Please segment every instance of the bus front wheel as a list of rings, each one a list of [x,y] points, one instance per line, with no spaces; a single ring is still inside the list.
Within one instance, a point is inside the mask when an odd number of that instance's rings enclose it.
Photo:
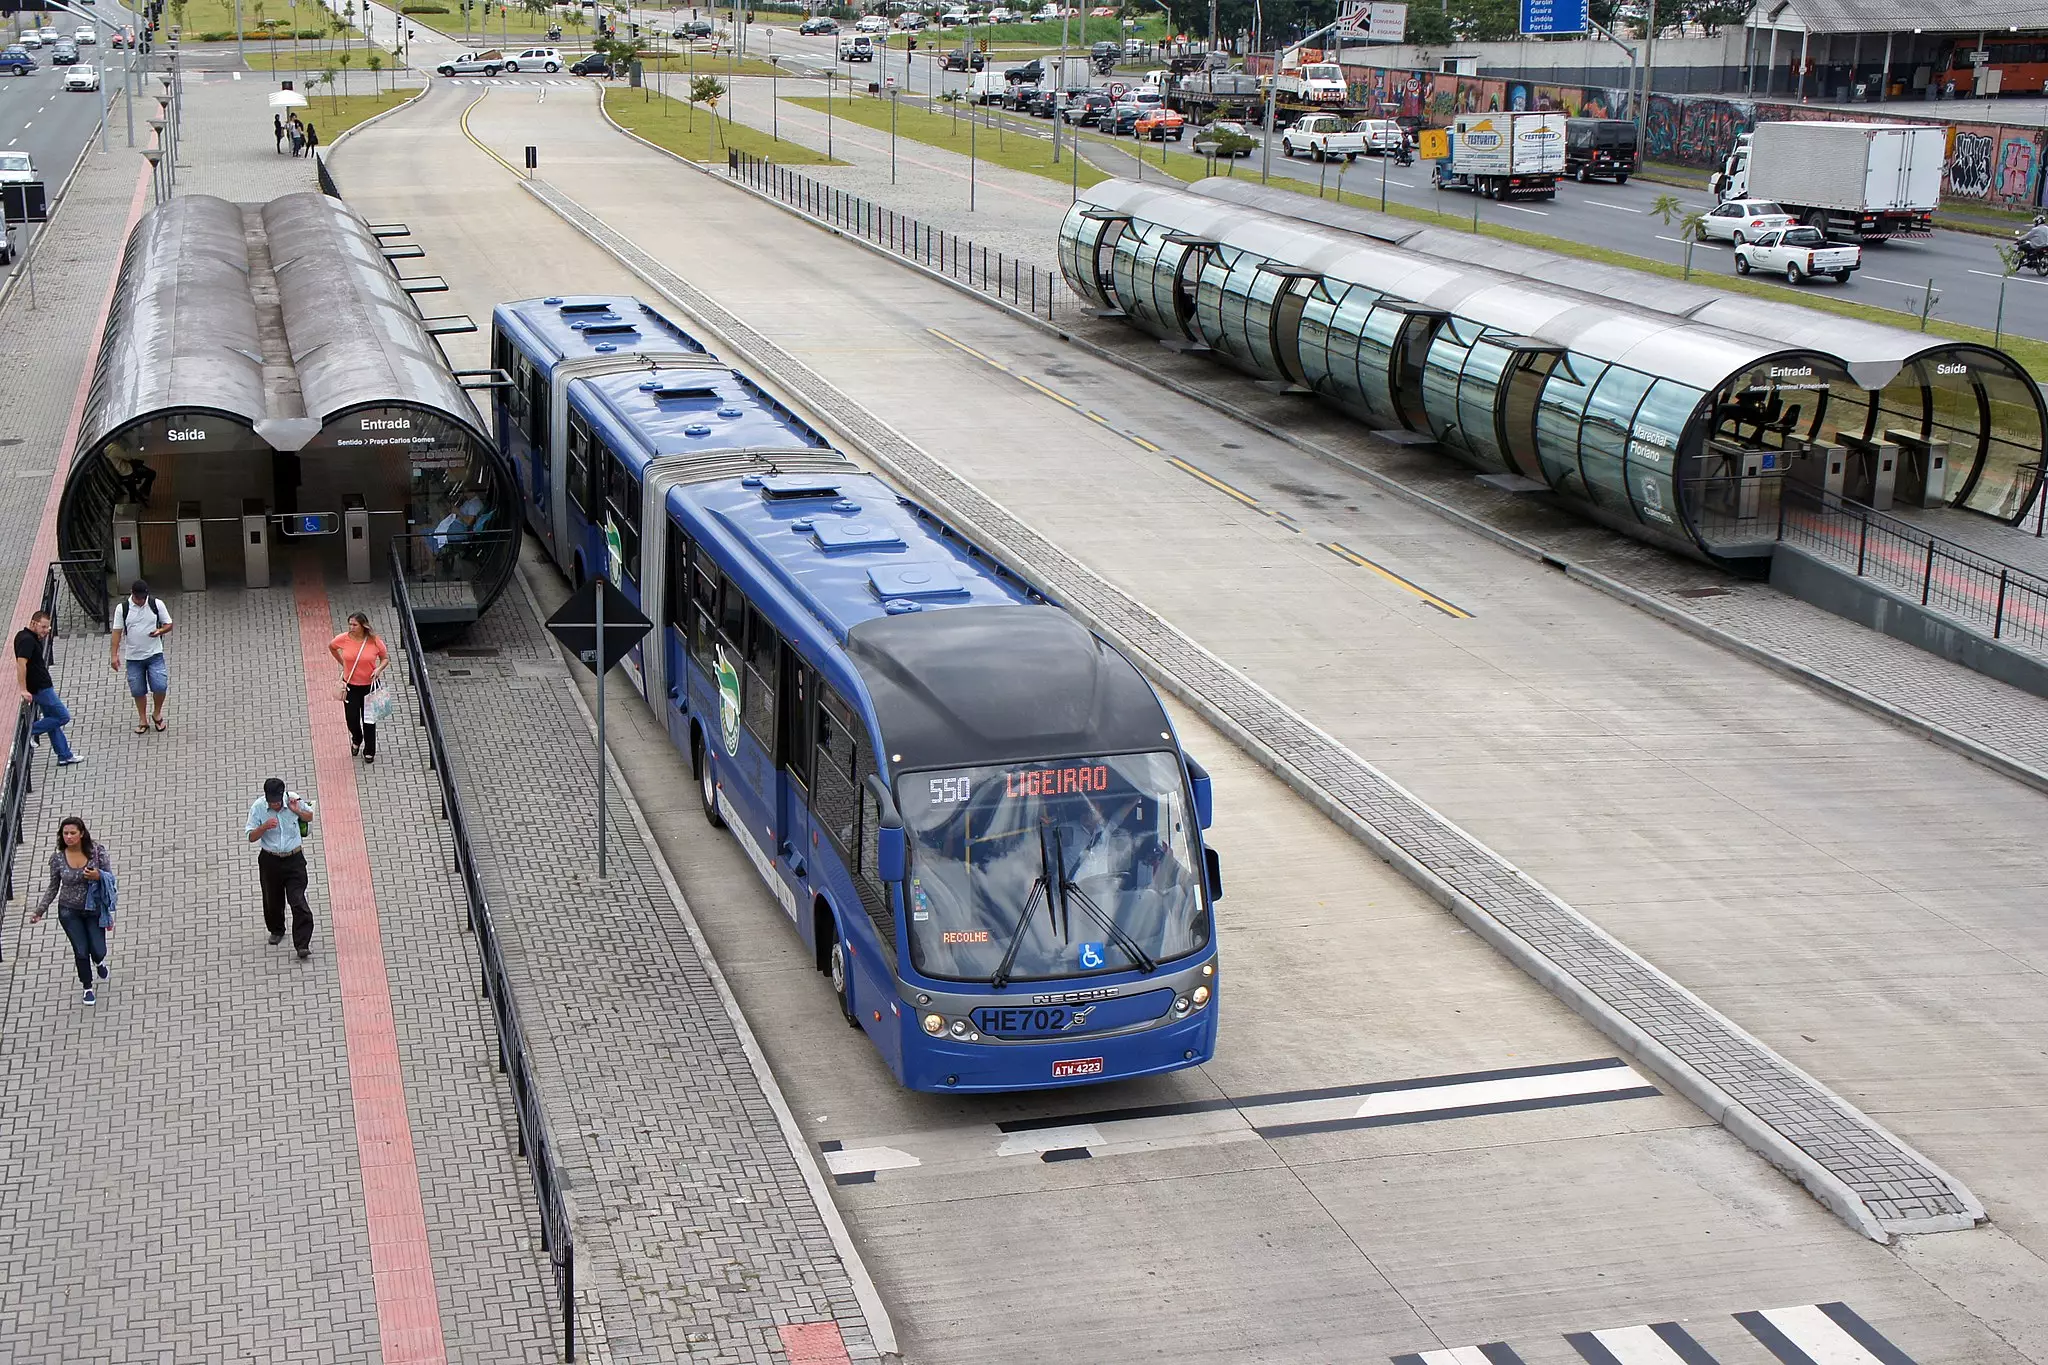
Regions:
[[[859,1028],[859,1020],[851,1005],[848,966],[843,943],[837,934],[835,924],[833,941],[829,953],[829,973],[839,1007],[849,1027]]]
[[[699,734],[693,737],[692,749],[693,765],[697,775],[701,802],[707,822],[715,829],[725,828],[726,822],[717,808],[715,778],[711,761]]]

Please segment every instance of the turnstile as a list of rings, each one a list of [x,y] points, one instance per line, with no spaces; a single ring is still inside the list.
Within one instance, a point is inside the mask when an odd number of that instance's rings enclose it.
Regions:
[[[343,516],[343,526],[348,580],[353,583],[366,583],[371,581],[371,547],[369,531],[368,511],[362,495],[350,494],[346,498]]]
[[[1945,506],[1946,464],[1949,444],[1945,441],[1924,439],[1915,433],[1895,429],[1886,431],[1886,437],[1898,450],[1897,496],[1911,505],[1927,508]]]
[[[1796,483],[1820,493],[1839,497],[1844,493],[1848,452],[1841,446],[1816,442],[1791,449],[1788,476]]]
[[[112,526],[114,575],[122,591],[142,576],[138,507],[133,503],[117,505]]]
[[[261,499],[248,498],[243,500],[243,514],[241,518],[242,545],[245,571],[245,586],[249,588],[265,588],[270,586],[269,540],[270,530],[267,508]]]
[[[180,501],[175,526],[181,586],[185,592],[202,592],[206,586],[206,572],[201,505],[196,501]]]
[[[1846,497],[1879,511],[1889,511],[1893,505],[1899,462],[1899,446],[1890,442],[1858,441],[1848,447],[1850,457],[1844,492]]]

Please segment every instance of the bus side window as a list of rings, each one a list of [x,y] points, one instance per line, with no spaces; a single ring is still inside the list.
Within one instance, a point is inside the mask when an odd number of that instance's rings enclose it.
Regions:
[[[578,512],[588,519],[591,507],[587,497],[592,440],[587,426],[579,415],[571,413],[567,425],[567,496]]]
[[[543,371],[529,364],[524,367],[527,380],[526,418],[525,427],[527,438],[534,446],[545,449],[549,438],[549,396],[547,376]]]
[[[896,936],[895,918],[887,886],[876,876],[880,818],[877,798],[865,787],[865,776],[873,771],[872,757],[864,736],[857,746],[856,766],[860,809],[859,858],[854,878],[862,904],[873,922],[880,941],[886,946],[885,956],[893,972],[896,964],[895,940]]]
[[[640,536],[641,510],[641,484],[627,470],[621,458],[607,449],[605,453],[607,496],[605,506],[618,533],[624,576],[637,583],[641,581]]]
[[[717,638],[718,610],[722,579],[718,569],[701,550],[694,557],[692,565],[692,622],[691,651],[693,658],[709,673],[715,673],[715,655]]]
[[[664,569],[664,622],[687,640],[691,615],[688,600],[690,589],[690,561],[692,545],[688,534],[671,517],[667,526]]]
[[[812,801],[813,817],[849,869],[853,867],[859,808],[852,776],[854,747],[852,710],[828,683],[819,683],[815,720]]]
[[[747,680],[743,692],[742,718],[746,727],[772,756],[774,752],[774,713],[779,637],[765,617],[750,605],[746,612],[748,631],[746,655]]]

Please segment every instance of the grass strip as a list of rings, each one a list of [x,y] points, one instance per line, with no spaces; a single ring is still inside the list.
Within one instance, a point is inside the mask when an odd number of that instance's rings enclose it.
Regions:
[[[1066,184],[1072,183],[1074,169],[1064,161],[1054,165],[1050,140],[1009,129],[985,126],[970,130],[970,110],[935,112],[901,99],[896,110],[896,132],[899,137],[965,156],[971,153],[980,161]],[[881,97],[857,96],[831,101],[834,118],[887,132],[891,125],[890,101]],[[1083,159],[1079,169],[1079,182],[1085,188],[1112,177]],[[827,107],[825,99],[808,97],[784,101],[821,112]]]
[[[716,115],[708,108],[690,106],[684,101],[657,94],[651,90],[614,85],[604,89],[604,110],[616,123],[649,142],[693,161],[722,162],[729,147],[785,165],[844,165],[795,142],[772,139],[771,134]]]
[[[300,118],[313,121],[323,146],[329,145],[345,131],[379,114],[404,103],[419,93],[418,88],[403,88],[374,94],[340,95],[312,95],[306,108],[300,112]],[[269,137],[267,126],[263,136]]]

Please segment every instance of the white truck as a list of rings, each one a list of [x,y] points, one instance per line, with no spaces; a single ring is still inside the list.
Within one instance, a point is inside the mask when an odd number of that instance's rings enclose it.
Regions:
[[[1945,168],[1948,131],[1936,125],[1829,122],[1817,121],[1769,121],[1740,136],[1711,186],[1721,199],[1773,200],[1807,226],[1844,237],[1876,242],[1931,235]]]
[[[1317,113],[1304,115],[1288,126],[1281,136],[1283,154],[1289,158],[1307,154],[1312,160],[1321,162],[1339,159],[1354,160],[1367,149],[1365,133],[1352,130],[1346,120],[1337,114]]]
[[[1861,263],[1862,246],[1852,243],[1831,243],[1820,230],[1806,225],[1768,231],[1753,242],[1745,242],[1735,248],[1736,272],[1747,275],[1753,271],[1783,274],[1790,285],[1799,285],[1809,278],[1825,276],[1845,285]]]
[[[1274,91],[1276,99],[1312,105],[1343,105],[1348,99],[1348,88],[1341,65],[1334,63],[1309,63],[1290,67],[1284,66],[1275,80]]]
[[[1565,171],[1568,117],[1561,113],[1526,113],[1496,112],[1456,115],[1449,136],[1449,157],[1436,163],[1439,188],[1461,188],[1494,199],[1518,196],[1555,197],[1557,183]]]

